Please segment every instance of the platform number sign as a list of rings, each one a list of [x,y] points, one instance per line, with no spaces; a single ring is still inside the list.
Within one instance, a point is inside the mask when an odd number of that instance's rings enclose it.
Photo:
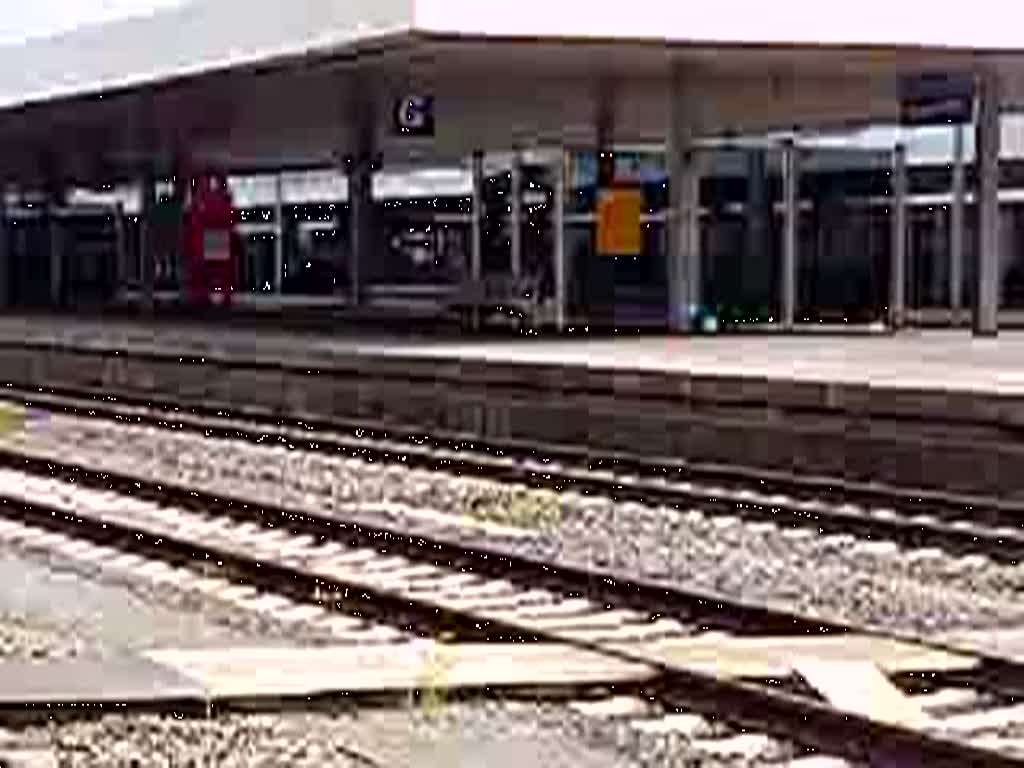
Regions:
[[[395,132],[399,135],[413,137],[433,137],[435,126],[433,96],[414,95],[402,98],[396,102],[393,112]]]
[[[974,95],[974,79],[970,74],[930,73],[904,79],[901,108],[901,123],[906,126],[948,125],[970,123],[973,117]]]

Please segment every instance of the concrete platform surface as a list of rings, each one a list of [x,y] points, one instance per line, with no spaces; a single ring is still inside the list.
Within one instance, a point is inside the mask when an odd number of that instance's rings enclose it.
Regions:
[[[965,330],[914,330],[895,335],[784,335],[766,334],[695,337],[542,338],[517,340],[467,338],[456,342],[383,334],[357,335],[341,329],[334,335],[222,326],[193,322],[178,326],[165,322],[147,323],[122,318],[106,320],[60,316],[27,317],[7,315],[0,318],[0,343],[60,344],[85,349],[111,349],[168,354],[245,356],[286,361],[298,355],[324,360],[354,355],[541,366],[567,366],[609,370],[681,373],[703,376],[837,383],[886,388],[980,392],[1003,395],[1024,395],[1024,331],[1005,331],[996,339],[975,339]]]
[[[135,319],[0,316],[0,383],[26,389],[55,388],[167,405],[231,410],[265,418],[344,423],[509,443],[641,454],[653,459],[680,458],[696,463],[751,467],[773,472],[1007,499],[1024,504],[1024,450],[1019,439],[1024,417],[1024,333],[1008,332],[994,340],[975,340],[965,331],[922,331],[890,336],[724,336],[712,338],[659,338],[495,340],[476,337],[459,342],[378,335],[307,333],[163,319],[145,323]]]
[[[882,336],[800,336],[766,335],[680,338],[625,337],[611,340],[526,340],[519,342],[482,342],[372,345],[367,348],[374,354],[435,358],[451,358],[531,365],[567,365],[606,369],[684,373],[700,377],[729,377],[862,385],[881,388],[964,391],[1011,395],[1024,395],[1024,332],[1006,332],[997,339],[975,339],[964,331],[924,331]]]

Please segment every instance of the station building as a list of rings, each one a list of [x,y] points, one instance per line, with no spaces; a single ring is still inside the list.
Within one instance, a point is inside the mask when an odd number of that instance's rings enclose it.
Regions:
[[[607,324],[689,330],[727,327],[796,330],[811,325],[966,324],[987,335],[1024,309],[1024,264],[1021,260],[1024,126],[1012,113],[1024,90],[1024,56],[1009,30],[986,25],[984,16],[937,18],[912,1],[897,9],[867,0],[844,16],[787,2],[766,15],[758,2],[723,3],[694,12],[675,3],[639,0],[627,15],[610,7],[552,8],[532,0],[508,10],[440,0],[354,2],[198,0],[179,8],[0,49],[0,168],[6,187],[0,298],[12,305],[137,302],[147,306],[180,299],[183,264],[155,235],[183,158],[229,172],[246,251],[238,273],[239,304],[442,309],[491,279],[511,302],[527,296],[543,321],[558,328]],[[602,244],[602,199],[614,187],[639,197],[636,246],[610,254]]]

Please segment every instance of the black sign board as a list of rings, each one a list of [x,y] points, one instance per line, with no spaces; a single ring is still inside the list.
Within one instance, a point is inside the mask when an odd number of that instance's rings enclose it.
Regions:
[[[906,79],[903,85],[901,113],[901,123],[906,126],[916,126],[962,124],[971,122],[973,117],[974,95],[974,80],[971,75],[959,74],[928,74]]]
[[[435,127],[433,97],[416,95],[403,98],[396,102],[393,110],[394,126],[395,132],[400,135],[414,137],[433,137]]]

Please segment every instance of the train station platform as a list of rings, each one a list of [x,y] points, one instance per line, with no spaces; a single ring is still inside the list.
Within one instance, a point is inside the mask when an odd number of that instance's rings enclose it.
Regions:
[[[1006,332],[997,339],[973,339],[967,331],[912,331],[897,335],[821,333],[792,336],[762,334],[697,337],[436,338],[410,331],[398,334],[282,330],[187,320],[5,315],[0,318],[0,381],[15,387],[86,391],[144,401],[239,411],[325,423],[335,421],[539,445],[585,446],[598,453],[621,452],[919,488],[1023,499],[1024,454],[1017,438],[1024,420],[1024,333]]]

